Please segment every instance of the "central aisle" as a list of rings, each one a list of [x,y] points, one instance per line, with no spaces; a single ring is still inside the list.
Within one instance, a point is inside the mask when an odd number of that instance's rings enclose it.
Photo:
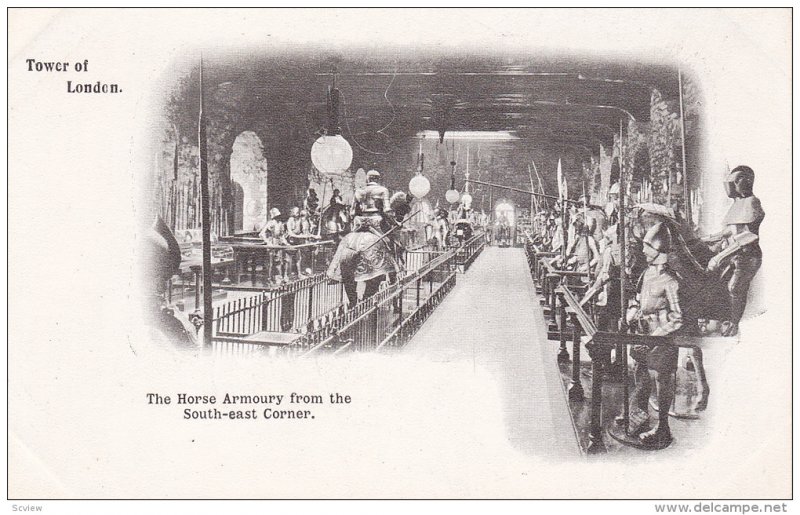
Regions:
[[[489,371],[497,380],[504,404],[502,408],[510,442],[516,448],[526,453],[557,458],[576,458],[580,454],[556,363],[557,344],[547,343],[545,323],[523,249],[488,247],[466,273],[458,276],[456,286],[406,346],[404,352],[442,362],[468,359]]]

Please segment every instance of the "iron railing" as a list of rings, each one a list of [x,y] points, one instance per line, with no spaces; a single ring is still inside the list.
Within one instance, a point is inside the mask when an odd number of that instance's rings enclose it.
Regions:
[[[310,331],[290,345],[290,353],[306,356],[325,350],[340,353],[349,350],[370,351],[389,346],[399,346],[416,330],[454,285],[457,265],[455,252],[450,251],[427,263],[415,272],[403,276],[394,284],[380,291],[374,296],[361,302],[337,316],[329,317],[314,326],[318,329]]]
[[[263,290],[254,295],[232,300],[214,308],[212,327],[214,339],[243,337],[263,331],[284,332],[296,332],[305,328],[309,322],[339,306],[342,302],[343,289],[341,284],[330,281],[321,273],[314,276],[302,279],[271,290]],[[247,291],[251,288],[231,287],[224,287],[228,292]]]
[[[228,293],[257,293],[230,300],[214,309],[212,328],[215,351],[246,355],[255,349],[278,348],[293,355],[306,355],[323,350],[342,352],[349,350],[367,351],[400,347],[413,335],[454,286],[457,272],[467,270],[484,248],[485,237],[480,233],[458,248],[447,251],[418,249],[405,252],[405,268],[398,276],[395,284],[384,283],[377,294],[349,308],[343,300],[343,285],[326,280],[323,273],[269,290],[250,286],[223,286]],[[259,333],[282,334],[288,338],[268,340],[258,338]]]

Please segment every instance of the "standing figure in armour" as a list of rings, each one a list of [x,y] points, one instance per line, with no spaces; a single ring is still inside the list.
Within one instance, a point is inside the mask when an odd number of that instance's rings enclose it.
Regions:
[[[273,246],[289,246],[285,234],[285,226],[278,218],[282,213],[274,207],[269,210],[270,219],[264,226],[258,236],[267,244]],[[270,269],[277,273],[276,277],[276,282],[280,282],[281,278],[284,280],[288,279],[287,275],[288,271],[284,264],[285,258],[284,251],[280,250],[271,253],[272,264],[270,264]]]
[[[319,203],[319,199],[314,188],[308,187],[306,198],[304,200],[304,209],[307,214],[309,222],[311,226],[309,232],[311,233],[315,232],[320,222]]]
[[[575,224],[575,234],[567,251],[569,257],[568,264],[575,265],[575,270],[581,272],[592,272],[599,260],[600,254],[595,240],[592,234],[594,228],[586,224],[585,221],[577,220]],[[589,218],[590,223],[595,220]]]
[[[435,219],[433,224],[435,241],[437,250],[445,250],[447,247],[447,240],[449,233],[449,224],[446,210],[437,207]]]
[[[723,335],[732,336],[738,333],[739,323],[745,311],[750,284],[762,264],[762,253],[759,243],[759,227],[765,216],[760,200],[753,194],[754,172],[749,166],[739,166],[730,172],[724,185],[727,194],[733,201],[723,221],[725,228],[720,232],[702,239],[711,244],[710,249],[717,254],[708,262],[708,271],[722,270],[721,277],[726,280],[731,306],[731,324],[723,329]]]
[[[652,348],[642,345],[635,345],[630,352],[634,362],[634,373],[635,385],[631,401],[628,434],[639,438],[640,444],[652,448],[662,448],[668,446],[672,440],[669,424],[669,411],[675,395],[675,373],[678,361],[678,347],[671,345],[658,345]],[[668,267],[668,257],[673,247],[672,236],[666,223],[658,223],[649,229],[644,239],[644,252],[648,266],[643,274],[637,307],[635,303],[628,312],[627,322],[637,333],[653,336],[667,336],[692,327],[686,321],[679,302],[679,283],[677,275]],[[655,371],[659,413],[657,426],[651,430],[648,410],[649,399],[653,385],[650,370]],[[624,419],[617,417],[618,424]]]
[[[508,246],[510,237],[510,223],[508,218],[504,212],[501,212],[497,219],[497,233],[498,235],[497,240],[499,241],[498,246]]]

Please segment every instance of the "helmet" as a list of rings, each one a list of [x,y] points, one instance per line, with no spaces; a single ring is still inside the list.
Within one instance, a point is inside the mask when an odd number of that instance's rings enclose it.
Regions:
[[[281,213],[278,208],[274,208],[274,206],[269,212],[271,218],[273,218],[277,217],[281,215]]]
[[[665,223],[659,222],[651,227],[647,232],[644,238],[644,252],[649,263],[654,264],[663,264],[667,262],[668,254],[672,249],[673,245],[672,237],[668,227]]]
[[[752,191],[754,180],[754,171],[749,166],[740,165],[733,169],[729,174],[724,184],[727,196],[731,198],[742,197],[746,197],[752,195]]]
[[[380,173],[376,170],[372,169],[374,170],[369,170],[367,173],[367,181],[374,181],[380,178]]]
[[[608,193],[611,194],[615,195],[619,195],[620,191],[620,187],[618,182],[615,182],[609,189]]]

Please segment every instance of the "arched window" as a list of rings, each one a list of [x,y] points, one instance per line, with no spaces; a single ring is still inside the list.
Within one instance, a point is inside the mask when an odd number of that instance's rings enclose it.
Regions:
[[[231,180],[232,184],[234,229],[238,231],[251,232],[260,230],[266,222],[266,216],[268,208],[267,188],[268,180],[268,172],[267,161],[264,154],[264,147],[258,135],[251,131],[245,131],[238,135],[233,144],[230,162]]]

